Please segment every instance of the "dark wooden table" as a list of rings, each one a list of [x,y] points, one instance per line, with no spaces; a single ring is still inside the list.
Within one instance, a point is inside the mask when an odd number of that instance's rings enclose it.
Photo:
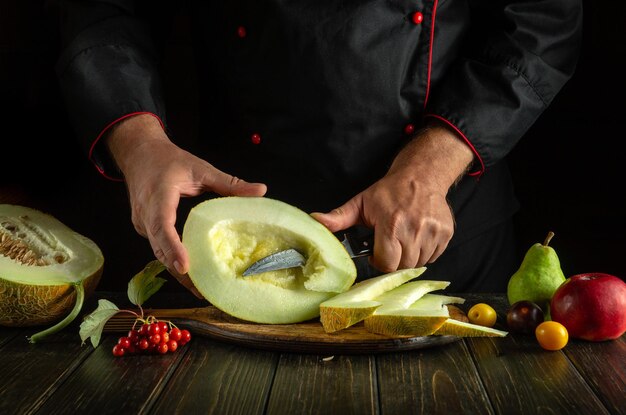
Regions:
[[[199,336],[177,351],[166,355],[140,355],[118,358],[113,357],[111,350],[119,334],[105,334],[99,347],[81,346],[76,323],[41,344],[29,344],[25,339],[34,329],[0,329],[0,414],[177,414],[213,413],[218,414],[490,414],[626,414],[626,336],[614,341],[595,343],[573,340],[562,351],[550,352],[540,348],[533,337],[511,334],[505,338],[467,338],[444,346],[401,352],[333,356],[275,352],[239,346]],[[202,305],[185,293],[158,293],[146,304],[152,307],[190,307]],[[467,295],[464,310],[477,302],[488,302],[499,312],[497,327],[502,329],[507,302],[504,295]],[[96,298],[105,298],[122,303],[126,293],[96,293],[84,307],[85,313],[94,310]]]

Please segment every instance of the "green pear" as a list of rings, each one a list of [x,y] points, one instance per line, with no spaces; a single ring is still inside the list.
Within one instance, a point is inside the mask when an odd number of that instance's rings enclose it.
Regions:
[[[555,250],[548,245],[555,233],[549,232],[543,244],[537,243],[530,247],[525,256],[519,268],[511,277],[508,283],[507,292],[508,300],[511,305],[518,301],[525,300],[531,301],[539,305],[544,311],[549,309],[549,304],[552,297],[557,288],[565,281],[565,276],[560,266],[560,262]]]

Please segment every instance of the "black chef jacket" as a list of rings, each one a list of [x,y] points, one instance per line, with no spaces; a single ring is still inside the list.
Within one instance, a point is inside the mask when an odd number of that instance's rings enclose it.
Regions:
[[[518,207],[504,159],[571,76],[577,60],[581,34],[582,7],[580,0],[307,0],[182,1],[191,19],[200,102],[200,135],[191,151],[224,171],[249,181],[267,183],[268,195],[311,211],[327,211],[340,205],[384,175],[396,154],[431,116],[451,126],[476,155],[472,170],[448,193],[457,226],[449,250],[510,219]],[[173,2],[109,0],[62,1],[64,49],[57,66],[60,83],[76,133],[97,168],[107,176],[115,176],[100,139],[113,124],[131,114],[149,112],[168,125],[159,76],[159,54],[155,42],[166,29]]]

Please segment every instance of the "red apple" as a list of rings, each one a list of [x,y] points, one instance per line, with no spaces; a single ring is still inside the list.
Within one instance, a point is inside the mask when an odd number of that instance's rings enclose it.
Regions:
[[[626,330],[626,283],[616,276],[603,273],[586,273],[571,276],[557,288],[552,298],[550,308],[551,319],[564,325],[568,329],[569,337],[594,341],[600,341],[619,338]]]

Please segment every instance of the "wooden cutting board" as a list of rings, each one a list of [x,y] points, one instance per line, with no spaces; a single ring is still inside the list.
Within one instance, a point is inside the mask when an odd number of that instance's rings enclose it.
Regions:
[[[158,319],[170,320],[179,327],[187,328],[195,335],[206,336],[221,341],[248,347],[283,352],[309,353],[330,355],[341,354],[366,354],[412,350],[439,346],[458,341],[460,337],[454,336],[390,337],[368,332],[362,322],[344,330],[332,334],[326,333],[318,319],[295,324],[261,324],[244,321],[233,317],[212,306],[207,307],[179,309],[144,309],[145,316],[152,315]],[[132,326],[134,320],[122,314],[117,314],[104,325],[107,332],[125,332]],[[451,317],[466,321],[465,314],[457,307],[449,306]]]

